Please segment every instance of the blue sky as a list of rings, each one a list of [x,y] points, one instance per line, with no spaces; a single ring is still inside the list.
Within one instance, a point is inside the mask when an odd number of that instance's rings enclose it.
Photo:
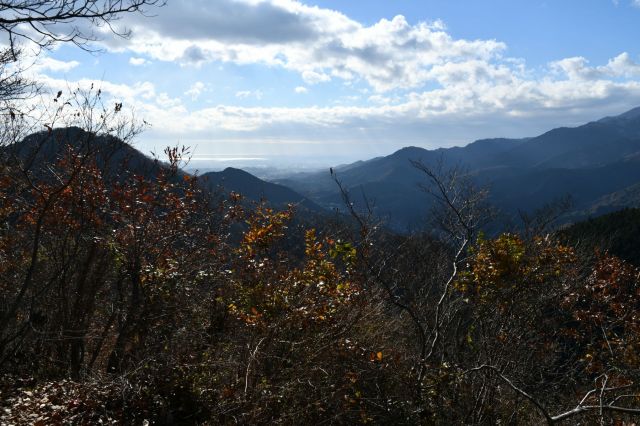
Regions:
[[[38,77],[51,91],[96,82],[112,99],[122,101],[153,125],[138,141],[139,149],[160,151],[163,146],[179,143],[193,147],[196,159],[242,157],[278,159],[282,162],[331,164],[387,154],[408,144],[430,148],[465,144],[482,137],[527,137],[561,125],[576,125],[640,105],[640,0],[482,0],[372,0],[368,1],[222,0],[169,0],[166,7],[152,11],[155,17],[128,16],[117,24],[132,29],[132,37],[126,41],[103,32],[99,45],[104,52],[94,56],[71,46],[60,46],[47,53],[36,70]]]

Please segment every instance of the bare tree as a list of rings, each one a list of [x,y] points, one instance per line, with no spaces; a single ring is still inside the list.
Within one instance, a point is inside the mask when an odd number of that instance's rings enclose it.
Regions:
[[[360,251],[368,281],[383,290],[389,303],[408,317],[415,330],[418,352],[413,370],[416,402],[422,406],[428,370],[432,364],[439,364],[447,345],[448,331],[455,323],[460,304],[452,289],[469,247],[478,229],[490,215],[485,206],[486,191],[475,187],[462,168],[445,169],[442,160],[432,167],[419,161],[411,161],[412,166],[424,173],[427,182],[420,186],[435,202],[432,214],[434,228],[430,230],[431,242],[426,250],[413,251],[409,246],[413,246],[411,238],[406,240],[403,247],[396,245],[376,254],[368,253],[376,226],[372,226],[373,211],[367,201],[365,215],[357,210],[348,192],[332,170],[332,174],[341,192],[345,205],[360,227],[361,245],[366,249]],[[399,253],[404,249],[410,250],[408,262],[414,266],[399,266],[403,256]],[[417,246],[424,246],[426,242],[418,237]],[[410,277],[419,267],[425,270]]]
[[[167,0],[11,0],[0,2],[0,36],[5,39],[6,47],[0,49],[0,102],[3,115],[13,116],[15,107],[6,102],[27,98],[35,93],[37,88],[36,84],[24,77],[24,69],[30,65],[24,65],[19,62],[25,55],[23,48],[29,42],[40,50],[49,48],[58,43],[71,43],[85,50],[92,50],[90,43],[99,39],[94,29],[105,27],[112,33],[119,37],[130,37],[130,30],[115,28],[114,23],[126,14],[137,13],[146,14],[153,7],[163,6]]]
[[[29,207],[37,210],[33,237],[30,242],[25,238],[24,243],[31,245],[29,265],[22,279],[18,280],[14,277],[15,283],[19,282],[15,296],[5,300],[5,307],[0,314],[0,354],[4,354],[6,345],[14,340],[27,329],[8,330],[36,281],[42,247],[42,238],[46,222],[51,216],[54,207],[64,193],[86,174],[86,168],[94,157],[102,156],[106,175],[109,158],[122,151],[122,147],[143,130],[143,124],[124,116],[118,105],[109,107],[103,103],[100,91],[92,89],[86,91],[77,88],[69,97],[58,96],[57,107],[51,112],[49,130],[31,135],[19,144],[22,133],[19,129],[4,135],[0,142],[7,143],[0,152],[0,175],[11,189],[12,204],[19,208]],[[56,171],[54,165],[70,153],[70,166],[66,168],[66,175]],[[52,146],[52,141],[57,141],[61,147],[74,148],[69,153],[63,148],[57,153],[44,151]],[[17,117],[10,120],[14,127],[21,127]],[[58,124],[67,129],[52,130]]]
[[[126,13],[146,13],[147,9],[153,6],[160,6],[165,4],[166,0],[13,0],[0,2],[0,28],[8,37],[10,50],[15,53],[16,44],[23,40],[28,40],[45,49],[58,42],[69,42],[83,48],[87,48],[87,43],[98,39],[92,29],[107,26],[116,35],[126,37],[130,35],[130,31],[116,29],[112,24]]]
[[[605,374],[597,377],[593,388],[585,393],[575,407],[554,415],[535,397],[518,386],[499,369],[494,366],[484,364],[469,370],[464,374],[478,373],[483,371],[493,373],[515,393],[531,403],[549,425],[554,425],[570,418],[584,414],[595,413],[600,417],[600,424],[605,424],[605,413],[620,413],[632,415],[640,415],[640,409],[619,405],[621,401],[626,400],[633,401],[637,394],[633,392],[633,385],[629,384],[620,386],[608,386],[609,377]]]

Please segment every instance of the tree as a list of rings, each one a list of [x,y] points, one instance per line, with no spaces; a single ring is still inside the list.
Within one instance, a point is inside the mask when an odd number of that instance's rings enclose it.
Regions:
[[[129,37],[130,31],[126,29],[119,29],[114,26],[115,22],[123,16],[132,13],[146,13],[150,8],[164,5],[167,0],[11,0],[0,2],[0,33],[8,40],[8,46],[0,51],[0,104],[24,98],[34,93],[37,85],[23,76],[23,67],[19,62],[23,55],[25,45],[34,46],[38,49],[47,49],[58,43],[71,43],[85,50],[91,50],[91,42],[99,40],[94,28],[106,27],[114,34],[120,37]],[[7,106],[3,106],[4,112],[11,109]]]
[[[459,320],[462,302],[460,295],[455,292],[453,286],[466,260],[468,249],[482,223],[487,220],[488,214],[485,204],[486,191],[475,187],[461,168],[445,170],[441,161],[433,167],[414,160],[411,165],[424,173],[426,180],[422,187],[436,203],[432,212],[434,229],[433,235],[416,235],[406,239],[400,244],[393,240],[388,245],[374,237],[377,227],[370,223],[374,213],[368,205],[364,215],[356,210],[348,192],[333,173],[334,178],[340,189],[346,206],[360,227],[359,258],[364,278],[370,291],[381,290],[385,300],[408,324],[415,334],[407,337],[408,350],[413,352],[409,388],[413,390],[412,400],[416,411],[422,416],[429,416],[437,402],[427,401],[440,379],[444,356],[456,342],[455,328]]]
[[[108,171],[108,166],[126,150],[126,141],[138,133],[141,127],[125,118],[120,120],[121,111],[101,105],[101,95],[95,91],[76,91],[68,97],[58,97],[56,116],[70,119],[64,124],[82,124],[88,131],[75,127],[39,132],[18,143],[0,147],[0,156],[2,160],[3,224],[3,247],[13,267],[4,277],[3,307],[0,311],[0,351],[3,362],[15,352],[14,347],[30,328],[24,327],[33,312],[27,300],[46,293],[47,286],[59,285],[61,297],[67,296],[65,279],[72,277],[75,264],[85,262],[78,253],[86,251],[103,258],[96,244],[84,248],[85,240],[101,239],[107,220],[107,186],[114,180],[114,174]],[[90,257],[85,264],[85,277],[76,283],[78,290],[74,294],[80,299],[85,292],[80,289],[93,268]],[[41,275],[45,270],[53,275]],[[103,276],[93,282],[99,284]]]
[[[164,5],[163,0],[12,0],[0,3],[0,32],[8,39],[8,47],[0,51],[0,105],[2,132],[0,139],[0,171],[5,191],[5,220],[15,222],[31,217],[34,232],[22,243],[29,246],[30,258],[26,272],[21,278],[15,277],[20,283],[17,293],[4,301],[5,305],[0,312],[0,352],[23,333],[15,330],[8,332],[26,297],[32,289],[41,255],[41,246],[47,222],[59,218],[52,214],[58,205],[64,202],[75,185],[84,179],[89,167],[98,154],[94,143],[97,136],[110,134],[125,142],[141,130],[134,122],[120,121],[122,104],[116,104],[115,109],[105,108],[99,92],[92,89],[87,93],[77,90],[67,99],[59,92],[53,100],[55,106],[49,110],[47,106],[42,106],[47,119],[43,122],[41,117],[25,118],[29,112],[22,110],[16,101],[27,98],[36,92],[36,83],[25,78],[20,60],[25,46],[46,49],[57,43],[72,43],[84,49],[90,49],[89,42],[97,40],[94,29],[103,25],[118,36],[127,37],[130,32],[117,30],[112,24],[127,13],[144,13],[149,7]],[[61,163],[57,174],[51,163],[34,167],[48,141],[53,138],[53,127],[60,125],[79,124],[86,132],[65,137],[70,152],[55,153],[59,158],[50,157],[46,160]],[[32,131],[35,126],[47,125],[48,133],[35,135],[16,152],[13,147]],[[105,150],[102,146],[102,161],[107,162]],[[101,112],[99,120],[94,119],[93,112]]]
[[[532,419],[532,412],[551,425],[578,416],[603,424],[610,419],[622,421],[625,415],[638,415],[638,359],[635,348],[638,344],[637,296],[638,292],[638,270],[616,258],[604,256],[586,268],[582,267],[572,248],[561,244],[551,236],[525,239],[513,234],[504,234],[494,239],[480,239],[474,248],[469,267],[461,276],[455,286],[468,299],[467,350],[475,352],[472,359],[457,358],[457,366],[469,365],[468,369],[461,372],[463,387],[475,401],[473,419],[488,418]],[[484,405],[493,399],[503,401],[499,410],[494,404]],[[521,401],[526,401],[528,409],[523,409]]]
[[[43,48],[47,48],[58,42],[70,42],[85,49],[88,42],[97,40],[93,28],[106,26],[116,35],[126,37],[131,33],[126,30],[118,30],[113,26],[114,22],[127,13],[145,13],[149,7],[165,5],[166,0],[12,0],[0,2],[0,30],[7,34],[9,42],[9,48],[14,54],[17,45],[24,40],[28,40]]]

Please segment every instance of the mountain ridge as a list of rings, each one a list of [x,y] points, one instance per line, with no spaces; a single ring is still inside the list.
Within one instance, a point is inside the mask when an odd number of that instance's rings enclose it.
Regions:
[[[519,210],[534,210],[559,197],[571,194],[574,200],[574,218],[578,219],[592,211],[606,209],[607,195],[617,193],[640,182],[640,106],[613,117],[607,117],[578,126],[554,128],[537,136],[516,139],[502,138],[479,139],[462,147],[441,148],[430,150],[413,146],[405,147],[385,156],[350,164],[335,169],[336,175],[344,187],[356,194],[364,193],[367,199],[376,201],[378,215],[390,217],[396,230],[423,221],[432,205],[425,195],[419,193],[419,184],[425,182],[425,176],[411,165],[411,160],[420,161],[430,166],[441,165],[444,169],[459,167],[467,171],[475,183],[490,188],[490,201],[508,216],[515,216]],[[328,172],[302,174],[278,181],[325,207],[340,207],[341,199],[334,182]],[[626,191],[623,196],[609,197],[620,202],[635,204],[634,198],[637,191]]]
[[[514,217],[521,211],[533,211],[556,199],[571,195],[575,206],[567,216],[568,220],[580,220],[591,215],[640,204],[640,108],[635,108],[617,116],[605,118],[574,127],[558,127],[534,137],[518,138],[488,138],[477,140],[463,147],[441,148],[430,150],[414,146],[407,146],[388,155],[337,166],[333,176],[328,172],[300,173],[272,182],[261,179],[241,169],[229,167],[219,172],[208,172],[199,176],[202,187],[212,192],[235,192],[243,194],[247,200],[258,202],[266,200],[275,207],[282,208],[291,203],[316,213],[345,208],[335,178],[350,192],[355,203],[371,202],[379,216],[386,219],[390,228],[403,232],[423,226],[433,202],[419,187],[427,181],[424,173],[412,166],[412,161],[419,161],[431,167],[460,168],[478,185],[489,189],[489,201],[507,217]],[[60,140],[77,138],[87,133],[75,127],[34,134],[12,147],[13,153],[22,158],[27,158],[33,150],[35,160],[58,158],[62,153],[60,144],[52,143]],[[153,174],[165,165],[156,160],[149,158],[128,144],[107,138],[123,151],[113,158],[127,158],[134,166]],[[113,157],[104,154],[105,164]],[[38,146],[43,140],[51,142]],[[88,140],[106,138],[99,136]]]

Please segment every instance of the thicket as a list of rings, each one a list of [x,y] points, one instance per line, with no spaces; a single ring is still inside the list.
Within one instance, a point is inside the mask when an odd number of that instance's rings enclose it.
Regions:
[[[309,424],[324,423],[463,424],[589,422],[617,423],[638,414],[639,270],[614,256],[582,257],[549,234],[528,236],[505,234],[490,239],[477,232],[487,214],[482,195],[454,171],[445,173],[422,166],[433,195],[440,203],[437,233],[406,236],[387,235],[368,215],[351,208],[354,220],[341,227],[325,226],[322,230],[290,228],[296,210],[274,211],[265,204],[247,205],[237,193],[224,198],[204,191],[197,178],[181,172],[182,151],[167,149],[168,162],[142,161],[119,139],[105,135],[120,110],[99,113],[103,120],[89,132],[73,128],[45,131],[3,148],[0,187],[0,366],[2,374],[3,423],[92,424],[100,420],[140,425],[145,420],[155,424]],[[78,102],[75,114],[83,115],[84,102]]]

